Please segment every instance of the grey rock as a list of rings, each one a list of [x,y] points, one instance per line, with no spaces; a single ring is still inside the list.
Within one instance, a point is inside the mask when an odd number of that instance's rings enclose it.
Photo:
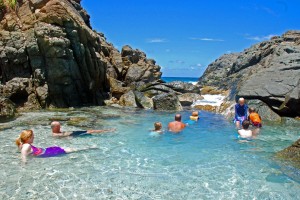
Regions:
[[[120,97],[119,104],[122,106],[134,107],[138,107],[135,99],[135,95],[133,91],[131,89],[130,91],[126,93]]]
[[[141,92],[137,91],[134,91],[135,96],[137,105],[142,108],[147,109],[152,109],[153,107],[153,100],[150,98],[146,96]]]
[[[7,98],[0,97],[0,122],[1,122],[11,119],[15,116],[15,107],[14,103]]]
[[[259,100],[249,100],[248,102],[248,106],[250,107],[254,107],[257,111],[258,113],[261,117],[263,121],[267,121],[280,122],[282,121],[282,118],[276,113],[266,104],[263,102]]]
[[[200,94],[200,87],[196,85],[193,85],[193,84],[180,81],[172,81],[174,82],[165,83],[164,85],[168,87],[169,87],[177,92],[184,93],[195,93]]]
[[[195,93],[186,93],[178,96],[180,102],[182,106],[190,106],[195,102],[198,100],[202,100],[204,98],[200,95]]]
[[[173,93],[166,93],[158,95],[153,98],[154,109],[157,110],[166,110],[181,111],[182,109],[182,107],[177,96]]]

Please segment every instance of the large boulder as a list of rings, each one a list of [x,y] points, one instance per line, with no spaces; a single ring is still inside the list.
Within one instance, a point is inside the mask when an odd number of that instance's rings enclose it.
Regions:
[[[290,146],[281,151],[276,154],[276,157],[280,159],[289,161],[293,164],[298,168],[300,168],[300,139],[299,139]]]
[[[300,116],[300,69],[299,65],[300,49],[300,31],[289,31],[279,37],[274,37],[270,40],[256,44],[240,53],[224,55],[208,66],[207,69],[199,81],[200,86],[214,86],[224,90],[230,90],[229,99],[234,100],[238,97],[243,97],[247,99],[256,99],[264,102],[274,112],[281,116],[290,117],[295,117]]]
[[[137,91],[134,91],[135,96],[137,105],[142,108],[147,109],[152,109],[153,107],[153,100],[150,98],[146,96],[141,92]]]
[[[14,103],[7,98],[0,97],[0,122],[3,121],[5,121],[11,119],[15,116],[15,107]]]
[[[130,91],[121,96],[120,101],[119,99],[119,104],[122,106],[134,107],[138,107],[137,106],[135,98],[135,95],[133,91],[131,89]]]
[[[255,108],[257,112],[258,112],[261,117],[263,121],[267,121],[280,122],[282,121],[282,118],[276,113],[266,104],[263,102],[259,100],[251,100],[249,101],[248,102],[248,106],[251,107]]]
[[[186,93],[178,96],[180,102],[182,106],[190,106],[195,102],[198,100],[202,100],[204,98],[200,95],[195,93]]]
[[[166,93],[158,95],[153,98],[154,109],[157,110],[168,110],[181,111],[182,109],[182,107],[176,94],[172,93]]]

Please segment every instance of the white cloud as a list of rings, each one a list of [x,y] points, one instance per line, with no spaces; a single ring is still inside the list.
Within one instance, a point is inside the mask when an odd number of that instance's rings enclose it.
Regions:
[[[202,64],[199,63],[195,66],[199,67],[202,67]]]
[[[147,43],[163,43],[167,42],[167,40],[163,38],[153,38],[151,39],[147,39]]]
[[[251,40],[258,41],[269,40],[273,37],[277,35],[271,34],[268,35],[264,36],[247,36],[246,39]]]
[[[225,41],[222,39],[208,38],[202,38],[192,37],[188,39],[195,40],[203,41],[216,42],[221,42]]]

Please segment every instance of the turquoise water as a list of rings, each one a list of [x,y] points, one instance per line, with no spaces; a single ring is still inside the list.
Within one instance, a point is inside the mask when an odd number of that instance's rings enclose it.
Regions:
[[[273,157],[275,152],[284,148],[299,138],[299,127],[294,126],[290,127],[266,125],[257,139],[247,143],[241,143],[235,139],[235,130],[233,124],[219,115],[206,112],[202,112],[200,121],[186,128],[182,133],[175,135],[167,132],[162,135],[155,135],[149,131],[153,126],[153,122],[161,121],[165,128],[169,121],[173,119],[174,113],[95,107],[71,110],[66,112],[37,112],[25,114],[14,121],[0,125],[0,148],[1,152],[0,163],[0,199],[164,199],[299,199],[300,193],[300,171],[277,161]],[[45,158],[30,158],[26,165],[22,165],[19,154],[14,145],[14,140],[22,130],[30,128],[34,130],[35,136],[34,145],[42,147],[54,145],[79,148],[97,145],[99,149],[69,154],[61,157]],[[51,137],[49,124],[52,117],[62,120],[63,130],[80,130],[88,128],[117,128],[117,132],[94,136],[57,139]],[[85,117],[89,120],[81,122],[76,126],[67,125],[67,120],[76,117]],[[188,120],[189,112],[182,112],[183,118]]]

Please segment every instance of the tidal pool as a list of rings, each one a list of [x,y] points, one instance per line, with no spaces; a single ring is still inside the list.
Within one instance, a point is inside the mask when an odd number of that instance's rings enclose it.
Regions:
[[[44,111],[27,113],[10,122],[0,124],[0,199],[164,199],[291,199],[300,199],[300,170],[274,159],[274,153],[286,147],[299,138],[299,126],[265,125],[257,139],[246,143],[239,142],[236,138],[234,125],[219,115],[206,112],[200,112],[201,117],[200,121],[187,127],[182,133],[176,135],[167,132],[162,135],[156,135],[150,132],[155,121],[161,121],[166,129],[168,121],[173,120],[174,113],[100,107],[55,111]],[[29,158],[26,166],[22,163],[14,141],[23,129],[32,129],[35,134],[34,144],[39,147],[45,147],[54,145],[80,148],[97,145],[98,149],[70,154],[64,156],[48,158]],[[59,119],[62,123],[62,129],[67,131],[74,130],[112,128],[117,128],[116,132],[99,135],[57,139],[51,137],[49,122],[54,119]],[[183,111],[183,120],[188,119],[190,111]]]

